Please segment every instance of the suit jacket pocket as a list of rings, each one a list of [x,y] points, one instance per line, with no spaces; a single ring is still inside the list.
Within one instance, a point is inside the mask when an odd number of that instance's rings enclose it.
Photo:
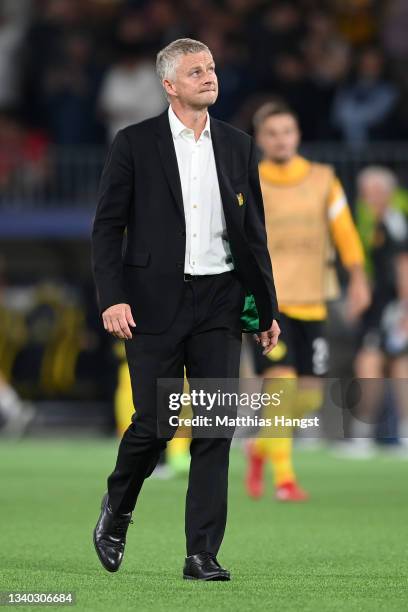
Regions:
[[[150,260],[150,252],[134,252],[128,250],[125,254],[123,260],[124,265],[134,266],[141,267],[146,267]]]

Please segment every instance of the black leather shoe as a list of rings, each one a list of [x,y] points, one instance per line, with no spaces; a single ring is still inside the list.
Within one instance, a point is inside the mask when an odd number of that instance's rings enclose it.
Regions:
[[[126,535],[129,524],[134,522],[131,519],[132,513],[114,514],[109,504],[107,492],[102,500],[101,509],[101,513],[93,533],[93,537],[94,545],[100,561],[104,568],[110,572],[116,572],[119,568],[123,558],[126,540]]]
[[[230,572],[221,567],[214,554],[207,552],[202,552],[197,554],[186,557],[183,573],[183,578],[193,580],[216,581],[230,581]]]

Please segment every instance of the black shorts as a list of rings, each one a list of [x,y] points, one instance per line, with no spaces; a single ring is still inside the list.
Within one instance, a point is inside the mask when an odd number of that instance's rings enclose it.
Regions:
[[[279,323],[281,332],[277,346],[267,355],[262,355],[262,348],[251,335],[251,344],[253,352],[255,372],[261,376],[268,368],[279,366],[289,366],[295,369],[298,375],[305,376],[324,376],[328,373],[329,359],[329,351],[328,344],[325,334],[325,320],[313,321],[302,320],[289,317],[281,313]]]
[[[360,323],[359,330],[357,336],[357,350],[364,349],[376,350],[381,352],[388,357],[398,357],[408,354],[408,341],[405,334],[400,331],[398,327],[398,311],[399,307],[397,301],[389,301],[378,305],[378,302],[374,303],[364,314]]]

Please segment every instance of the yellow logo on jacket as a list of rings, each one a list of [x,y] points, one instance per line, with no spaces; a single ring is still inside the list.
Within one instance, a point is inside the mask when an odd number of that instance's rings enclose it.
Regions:
[[[240,193],[236,194],[236,195],[238,202],[239,206],[242,206],[244,203],[244,197],[242,193]]]

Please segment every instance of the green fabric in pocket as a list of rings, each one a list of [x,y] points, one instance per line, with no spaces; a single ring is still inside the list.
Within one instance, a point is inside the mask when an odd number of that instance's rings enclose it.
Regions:
[[[259,331],[259,316],[253,294],[246,293],[245,300],[243,308],[241,312],[240,320],[241,322],[241,331],[245,333],[255,332]],[[231,258],[234,264],[236,270],[236,266],[233,257],[231,253]]]
[[[242,332],[257,332],[259,329],[259,316],[256,305],[254,297],[252,294],[247,294],[245,297],[245,301],[241,315],[240,320],[241,318]]]

